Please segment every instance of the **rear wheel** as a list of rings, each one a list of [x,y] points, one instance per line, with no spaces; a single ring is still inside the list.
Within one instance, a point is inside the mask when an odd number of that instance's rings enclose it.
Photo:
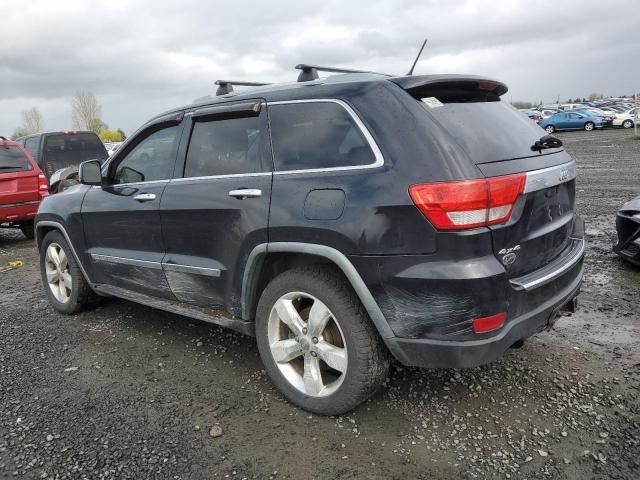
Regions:
[[[94,305],[99,301],[99,297],[91,290],[71,252],[70,248],[65,239],[59,231],[55,230],[48,233],[43,239],[40,250],[40,262],[42,282],[47,296],[53,307],[61,313],[72,314]]]
[[[32,220],[28,220],[30,221],[26,221],[20,222],[19,227],[23,234],[29,239],[34,239],[35,235],[34,226],[34,221]]]
[[[584,130],[586,131],[590,131],[594,130],[595,126],[595,124],[594,123],[589,121],[584,124]]]
[[[626,120],[622,123],[622,127],[626,129],[632,128],[633,126],[633,122],[630,120]]]
[[[556,130],[556,128],[552,125],[548,125],[545,127],[545,131],[550,134],[554,133]]]
[[[350,286],[336,269],[323,266],[310,266],[283,272],[266,287],[259,301],[256,317],[256,332],[258,348],[267,372],[273,382],[292,403],[313,413],[324,415],[341,414],[354,408],[373,394],[386,377],[389,366],[388,353],[362,305]]]

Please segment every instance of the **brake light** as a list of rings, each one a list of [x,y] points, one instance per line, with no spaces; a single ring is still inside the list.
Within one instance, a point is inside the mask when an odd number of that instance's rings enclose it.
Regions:
[[[44,174],[42,172],[38,174],[38,188],[41,199],[49,195],[49,189],[47,180]]]
[[[76,130],[66,130],[68,131],[64,131],[63,133],[68,135],[71,134],[76,134],[79,132]]]
[[[503,326],[506,318],[507,314],[506,312],[502,312],[491,316],[478,318],[473,320],[473,329],[475,333],[484,333],[495,330]]]
[[[526,174],[518,174],[484,179],[420,184],[412,185],[409,189],[409,193],[415,205],[438,230],[458,230],[474,228],[497,224],[506,222],[510,217],[515,203],[519,195],[524,192],[526,181]]]

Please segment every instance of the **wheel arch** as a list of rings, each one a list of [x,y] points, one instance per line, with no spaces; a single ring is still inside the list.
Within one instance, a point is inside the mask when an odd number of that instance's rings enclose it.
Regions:
[[[284,262],[296,266],[302,263],[325,263],[333,265],[341,271],[356,293],[388,348],[395,354],[393,350],[395,343],[386,340],[395,336],[380,309],[365,283],[353,265],[343,253],[336,249],[325,245],[291,242],[275,242],[256,246],[248,257],[243,276],[241,299],[242,319],[247,320],[253,320],[261,286],[264,286],[265,276],[264,271],[269,272],[269,262],[276,261],[280,254],[290,257]]]
[[[72,243],[66,230],[62,224],[58,222],[50,220],[41,220],[35,222],[35,232],[36,246],[39,253],[43,241],[46,235],[52,231],[57,231],[61,233],[70,249],[72,254],[82,273],[85,279],[89,285],[92,285],[90,278],[85,269]]]

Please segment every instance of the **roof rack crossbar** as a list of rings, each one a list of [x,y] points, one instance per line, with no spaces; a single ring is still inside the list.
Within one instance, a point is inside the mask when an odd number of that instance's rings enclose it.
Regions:
[[[216,91],[216,96],[224,95],[233,92],[233,85],[240,86],[249,86],[253,87],[270,85],[268,83],[252,82],[241,81],[223,80],[216,80],[215,85],[219,85]]]
[[[388,75],[377,72],[362,70],[332,67],[328,67],[316,65],[299,64],[294,67],[301,71],[297,80],[299,82],[304,82],[319,79],[318,71],[337,73],[362,73]]]

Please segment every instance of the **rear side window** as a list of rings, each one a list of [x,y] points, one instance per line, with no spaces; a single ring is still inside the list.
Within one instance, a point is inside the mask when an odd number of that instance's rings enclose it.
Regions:
[[[28,159],[20,149],[14,146],[8,146],[6,147],[0,147],[0,174],[5,173],[31,170],[32,167]]]
[[[108,156],[103,144],[97,135],[93,133],[84,132],[80,133],[69,133],[48,135],[44,137],[43,152],[43,157],[40,163],[48,176],[60,169],[77,165],[86,160],[97,159],[101,161],[105,160]]]
[[[262,153],[261,142],[261,120],[259,116],[252,117],[194,122],[185,165],[184,177],[194,177],[237,174],[254,173],[263,171],[261,164]]]
[[[275,165],[277,171],[329,168],[369,165],[375,162],[375,155],[359,127],[346,109],[339,104],[332,102],[302,102],[304,103],[278,104],[269,106],[269,115]]]

